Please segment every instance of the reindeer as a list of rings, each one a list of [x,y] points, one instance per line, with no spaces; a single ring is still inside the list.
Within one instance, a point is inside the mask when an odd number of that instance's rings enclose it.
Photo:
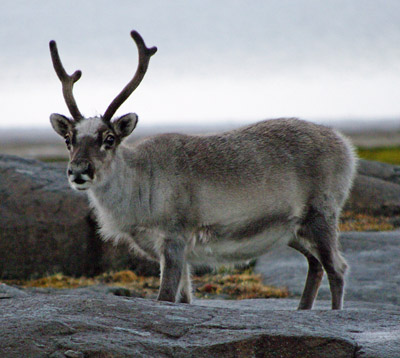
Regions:
[[[68,76],[61,62],[55,41],[50,41],[50,50],[54,68],[62,84],[63,94],[72,119],[53,113],[49,118],[55,131],[64,138],[70,155],[67,173],[69,184],[74,189],[87,192],[91,204],[96,214],[102,235],[105,240],[126,241],[135,252],[160,262],[161,278],[158,300],[174,302],[191,303],[192,297],[189,264],[215,264],[243,262],[258,257],[276,245],[288,245],[302,253],[308,261],[308,272],[304,289],[298,308],[311,310],[325,270],[329,280],[333,309],[341,309],[343,304],[344,280],[347,265],[339,250],[338,235],[338,219],[352,184],[356,166],[356,160],[352,146],[341,134],[327,127],[292,118],[268,120],[219,134],[205,135],[161,134],[138,141],[128,147],[123,141],[136,127],[138,116],[132,113],[113,119],[115,112],[139,85],[147,70],[150,58],[158,50],[154,47],[147,48],[141,36],[133,30],[130,34],[138,47],[139,63],[134,77],[110,104],[103,116],[84,118],[77,107],[73,94],[73,85],[82,76],[79,70]]]

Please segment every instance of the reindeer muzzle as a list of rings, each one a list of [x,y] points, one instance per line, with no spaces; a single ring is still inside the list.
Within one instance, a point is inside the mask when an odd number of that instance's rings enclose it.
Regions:
[[[86,190],[92,181],[94,177],[94,168],[93,164],[89,161],[85,160],[75,160],[69,164],[67,172],[69,182],[74,189],[82,190]]]

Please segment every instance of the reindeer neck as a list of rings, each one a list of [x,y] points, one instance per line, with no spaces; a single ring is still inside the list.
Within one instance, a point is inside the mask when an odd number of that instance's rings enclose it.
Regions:
[[[149,210],[147,196],[147,181],[143,177],[143,173],[135,163],[138,159],[134,150],[125,146],[121,146],[118,150],[105,178],[100,184],[93,188],[89,189],[89,197],[92,204],[96,207],[100,207],[108,211],[112,212],[116,215],[125,216],[129,207],[130,220],[139,222],[144,220],[143,215]],[[129,159],[127,162],[127,156]]]

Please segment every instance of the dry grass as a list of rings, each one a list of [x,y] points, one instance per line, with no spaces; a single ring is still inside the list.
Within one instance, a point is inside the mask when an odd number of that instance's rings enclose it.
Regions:
[[[215,275],[207,275],[193,278],[195,290],[194,294],[198,298],[206,298],[221,297],[229,299],[262,298],[268,298],[273,297],[278,298],[287,297],[288,293],[287,289],[270,287],[262,284],[261,275],[254,274],[249,270],[242,272],[233,269],[228,273],[218,273]],[[93,278],[75,278],[66,276],[61,273],[34,280],[26,281],[3,281],[8,284],[15,284],[27,288],[37,287],[44,288],[69,289],[103,284],[112,287],[114,286],[123,287],[134,292],[142,297],[150,298],[154,298],[158,292],[159,284],[159,279],[155,277],[148,277],[138,276],[132,271],[127,270],[113,273],[105,273]],[[226,271],[226,267],[222,270]]]
[[[93,278],[88,278],[84,277],[76,278],[64,275],[60,273],[33,280],[20,281],[11,280],[4,283],[15,284],[22,287],[29,288],[36,287],[45,288],[68,289],[100,285],[123,287],[136,292],[143,297],[148,297],[157,292],[159,285],[159,279],[155,277],[151,277],[137,276],[133,271],[127,270],[123,271],[104,273]]]
[[[243,272],[235,270],[228,274],[218,273],[214,275],[207,275],[200,277],[194,277],[193,282],[197,288],[195,293],[196,297],[208,299],[221,295],[225,298],[236,299],[271,298],[283,298],[288,297],[289,294],[287,288],[278,288],[267,286],[262,283],[262,278],[260,274],[254,274],[250,269]]]
[[[340,231],[389,231],[394,229],[394,225],[390,222],[390,218],[383,216],[373,216],[365,214],[356,214],[348,211],[342,213],[341,219],[339,225]]]

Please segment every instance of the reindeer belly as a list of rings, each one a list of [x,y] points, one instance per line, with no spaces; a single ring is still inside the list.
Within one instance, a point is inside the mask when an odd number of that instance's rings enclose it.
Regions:
[[[234,225],[231,229],[225,228],[218,228],[207,226],[203,228],[196,233],[196,243],[188,258],[189,262],[195,264],[206,264],[217,265],[223,263],[233,263],[246,261],[260,256],[275,247],[287,245],[290,240],[294,238],[295,234],[295,229],[297,220],[294,219],[283,222],[273,222],[269,225],[263,226],[259,223],[254,223],[253,226],[235,227]]]

